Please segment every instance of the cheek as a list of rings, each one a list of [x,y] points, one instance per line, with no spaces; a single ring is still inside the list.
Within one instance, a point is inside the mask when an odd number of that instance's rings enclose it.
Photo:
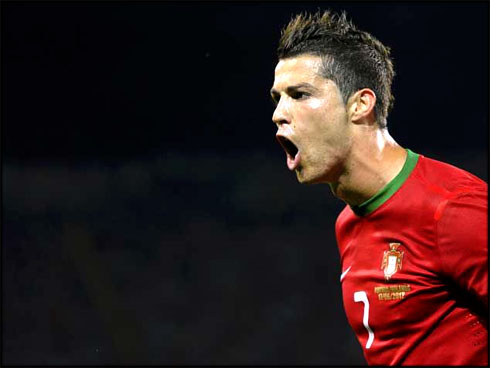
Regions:
[[[311,124],[307,127],[308,131],[308,135],[311,142],[314,143],[316,150],[323,152],[324,154],[328,153],[330,154],[332,150],[336,151],[342,148],[346,144],[347,126],[343,115],[341,111],[333,111],[329,113],[323,112],[315,115],[315,119],[310,121]]]
[[[321,100],[313,100],[309,103],[309,107],[313,110],[316,110],[320,108],[322,105],[323,104]]]

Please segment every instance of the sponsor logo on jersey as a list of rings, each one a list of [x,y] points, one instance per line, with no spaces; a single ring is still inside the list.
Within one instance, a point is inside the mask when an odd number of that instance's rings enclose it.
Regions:
[[[382,263],[381,268],[384,272],[384,276],[385,280],[389,281],[395,273],[402,268],[402,261],[404,252],[398,249],[401,244],[399,243],[389,243],[389,250],[384,251]]]

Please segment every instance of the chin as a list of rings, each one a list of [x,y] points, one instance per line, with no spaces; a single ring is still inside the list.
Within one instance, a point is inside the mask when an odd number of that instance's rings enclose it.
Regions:
[[[329,182],[330,181],[326,180],[327,175],[324,173],[321,174],[317,173],[308,173],[308,171],[301,167],[295,170],[297,179],[300,184],[310,185],[317,184],[328,184]]]
[[[296,170],[296,176],[299,183],[307,185],[318,184],[322,182],[319,177],[314,176],[306,174],[301,168]]]

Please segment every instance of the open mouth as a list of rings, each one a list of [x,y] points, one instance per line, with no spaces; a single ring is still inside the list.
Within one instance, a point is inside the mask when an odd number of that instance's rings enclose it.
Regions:
[[[299,164],[300,158],[299,150],[294,143],[287,138],[283,136],[276,136],[276,137],[281,146],[283,147],[286,152],[287,158],[287,163],[288,167],[290,170],[294,170]]]
[[[289,155],[294,158],[296,155],[298,151],[298,148],[288,139],[282,136],[277,136],[277,139],[288,155]]]

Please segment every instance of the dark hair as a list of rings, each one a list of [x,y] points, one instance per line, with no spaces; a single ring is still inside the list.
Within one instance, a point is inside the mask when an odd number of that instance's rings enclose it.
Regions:
[[[386,125],[386,117],[393,104],[394,100],[391,91],[391,86],[394,75],[393,65],[390,55],[390,50],[374,37],[368,33],[360,30],[347,19],[345,12],[338,15],[327,10],[322,13],[319,11],[314,14],[297,14],[282,31],[277,52],[279,60],[304,54],[310,54],[320,56],[323,61],[322,76],[335,82],[341,93],[345,104],[354,92],[363,88],[371,88],[376,95],[375,113],[377,122],[383,129]]]

